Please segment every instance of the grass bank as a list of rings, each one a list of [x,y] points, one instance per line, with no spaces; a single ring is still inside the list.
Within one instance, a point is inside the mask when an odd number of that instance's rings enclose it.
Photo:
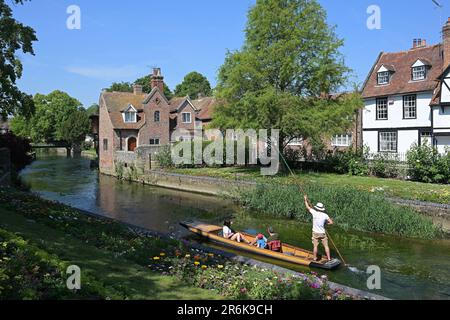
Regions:
[[[255,180],[261,182],[265,182],[270,181],[285,184],[292,184],[297,182],[297,178],[307,184],[321,185],[326,186],[346,186],[361,190],[379,194],[385,196],[403,198],[401,199],[416,200],[446,204],[450,203],[450,185],[430,184],[392,179],[388,179],[373,177],[364,177],[324,173],[304,172],[296,171],[296,180],[290,176],[282,175],[271,177],[261,177],[259,168],[236,168],[206,168],[184,169],[171,169],[171,172],[197,176],[203,176],[218,177],[226,179],[233,179]]]
[[[430,239],[442,236],[442,232],[439,227],[435,226],[430,218],[423,216],[409,208],[395,205],[387,201],[381,196],[365,191],[361,191],[354,188],[342,186],[338,187],[324,186],[309,184],[304,188],[313,202],[322,202],[327,204],[327,210],[332,216],[336,224],[345,229],[353,229],[361,231],[395,235],[407,237]],[[310,222],[311,218],[304,205],[303,194],[296,185],[282,185],[278,183],[262,184],[253,189],[240,189],[235,192],[234,198],[247,208],[274,216],[298,220],[304,222]]]
[[[11,189],[0,189],[0,299],[157,299],[192,300],[229,298],[238,299],[343,299],[354,298],[328,288],[327,280],[312,274],[299,278],[291,275],[280,275],[273,271],[247,267],[231,262],[220,256],[216,256],[194,250],[186,243],[144,235],[122,224],[113,221],[94,218],[64,205],[43,200],[30,194]],[[82,291],[73,292],[66,289],[66,268],[70,265],[80,266],[82,274]]]

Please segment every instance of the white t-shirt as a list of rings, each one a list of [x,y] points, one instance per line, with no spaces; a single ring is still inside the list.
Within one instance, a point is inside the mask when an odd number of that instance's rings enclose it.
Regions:
[[[233,233],[231,229],[227,226],[224,226],[223,229],[223,236],[227,238],[229,236]]]
[[[318,211],[314,209],[311,209],[310,212],[312,214],[313,218],[313,232],[315,233],[324,234],[326,233],[325,228],[325,223],[330,219],[328,215],[326,213]]]

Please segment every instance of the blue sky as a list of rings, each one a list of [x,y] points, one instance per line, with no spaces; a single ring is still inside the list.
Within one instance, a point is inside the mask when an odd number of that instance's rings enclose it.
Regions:
[[[215,86],[217,70],[223,62],[227,50],[239,49],[243,45],[247,11],[256,0],[127,0],[90,0],[34,0],[22,6],[14,6],[15,18],[36,30],[39,41],[35,45],[35,56],[19,55],[24,64],[24,73],[18,84],[22,90],[29,93],[47,93],[60,88],[81,101],[86,107],[97,102],[101,89],[109,86],[112,82],[133,81],[137,78],[149,74],[152,66],[161,67],[167,83],[172,90],[187,73],[194,70],[203,73]],[[329,24],[336,25],[338,36],[346,40],[342,50],[348,66],[354,70],[354,82],[362,83],[380,51],[401,51],[411,47],[413,38],[422,38],[433,44],[439,43],[441,26],[450,15],[450,0],[437,0],[445,6],[440,12],[431,0],[318,0],[327,11]],[[78,5],[81,10],[81,30],[69,30],[66,26],[66,21],[69,16],[66,12],[69,5]],[[369,16],[366,12],[368,7],[374,4],[381,8],[381,30],[370,30],[365,26]]]

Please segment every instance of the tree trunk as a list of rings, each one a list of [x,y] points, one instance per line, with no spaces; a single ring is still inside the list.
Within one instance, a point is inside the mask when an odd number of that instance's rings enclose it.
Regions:
[[[81,144],[77,143],[73,143],[75,144],[72,144],[73,154],[73,156],[77,158],[81,157],[82,150],[81,149]]]
[[[67,158],[70,158],[71,156],[71,149],[72,148],[68,147],[67,146],[66,151]]]

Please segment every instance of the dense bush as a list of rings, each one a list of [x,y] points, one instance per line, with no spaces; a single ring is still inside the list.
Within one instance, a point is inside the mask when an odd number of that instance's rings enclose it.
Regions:
[[[450,152],[447,151],[445,154],[439,154],[435,148],[428,144],[419,145],[415,144],[407,153],[408,173],[413,180],[430,183],[449,183],[450,179]]]
[[[394,155],[386,153],[380,153],[375,155],[371,162],[370,169],[372,175],[383,178],[396,178],[400,176],[401,169],[399,163],[400,163],[398,155],[394,154]]]
[[[4,134],[0,134],[0,148],[8,148],[10,151],[11,159],[11,163],[15,171],[19,171],[23,169],[23,168],[31,163],[33,159],[31,155],[32,149],[29,141],[28,140],[17,136],[10,132]]]
[[[440,236],[440,231],[429,218],[423,216],[408,208],[395,205],[387,201],[383,197],[370,192],[362,191],[349,187],[344,187],[307,185],[304,187],[312,200],[325,203],[329,213],[340,227],[369,232],[389,234],[430,239]],[[236,192],[235,199],[248,208],[261,212],[280,217],[295,219],[305,222],[310,222],[311,218],[304,205],[303,194],[296,185],[263,184],[253,189],[246,189]]]
[[[155,158],[159,165],[163,168],[170,168],[174,166],[172,159],[171,147],[168,145],[161,147]]]

